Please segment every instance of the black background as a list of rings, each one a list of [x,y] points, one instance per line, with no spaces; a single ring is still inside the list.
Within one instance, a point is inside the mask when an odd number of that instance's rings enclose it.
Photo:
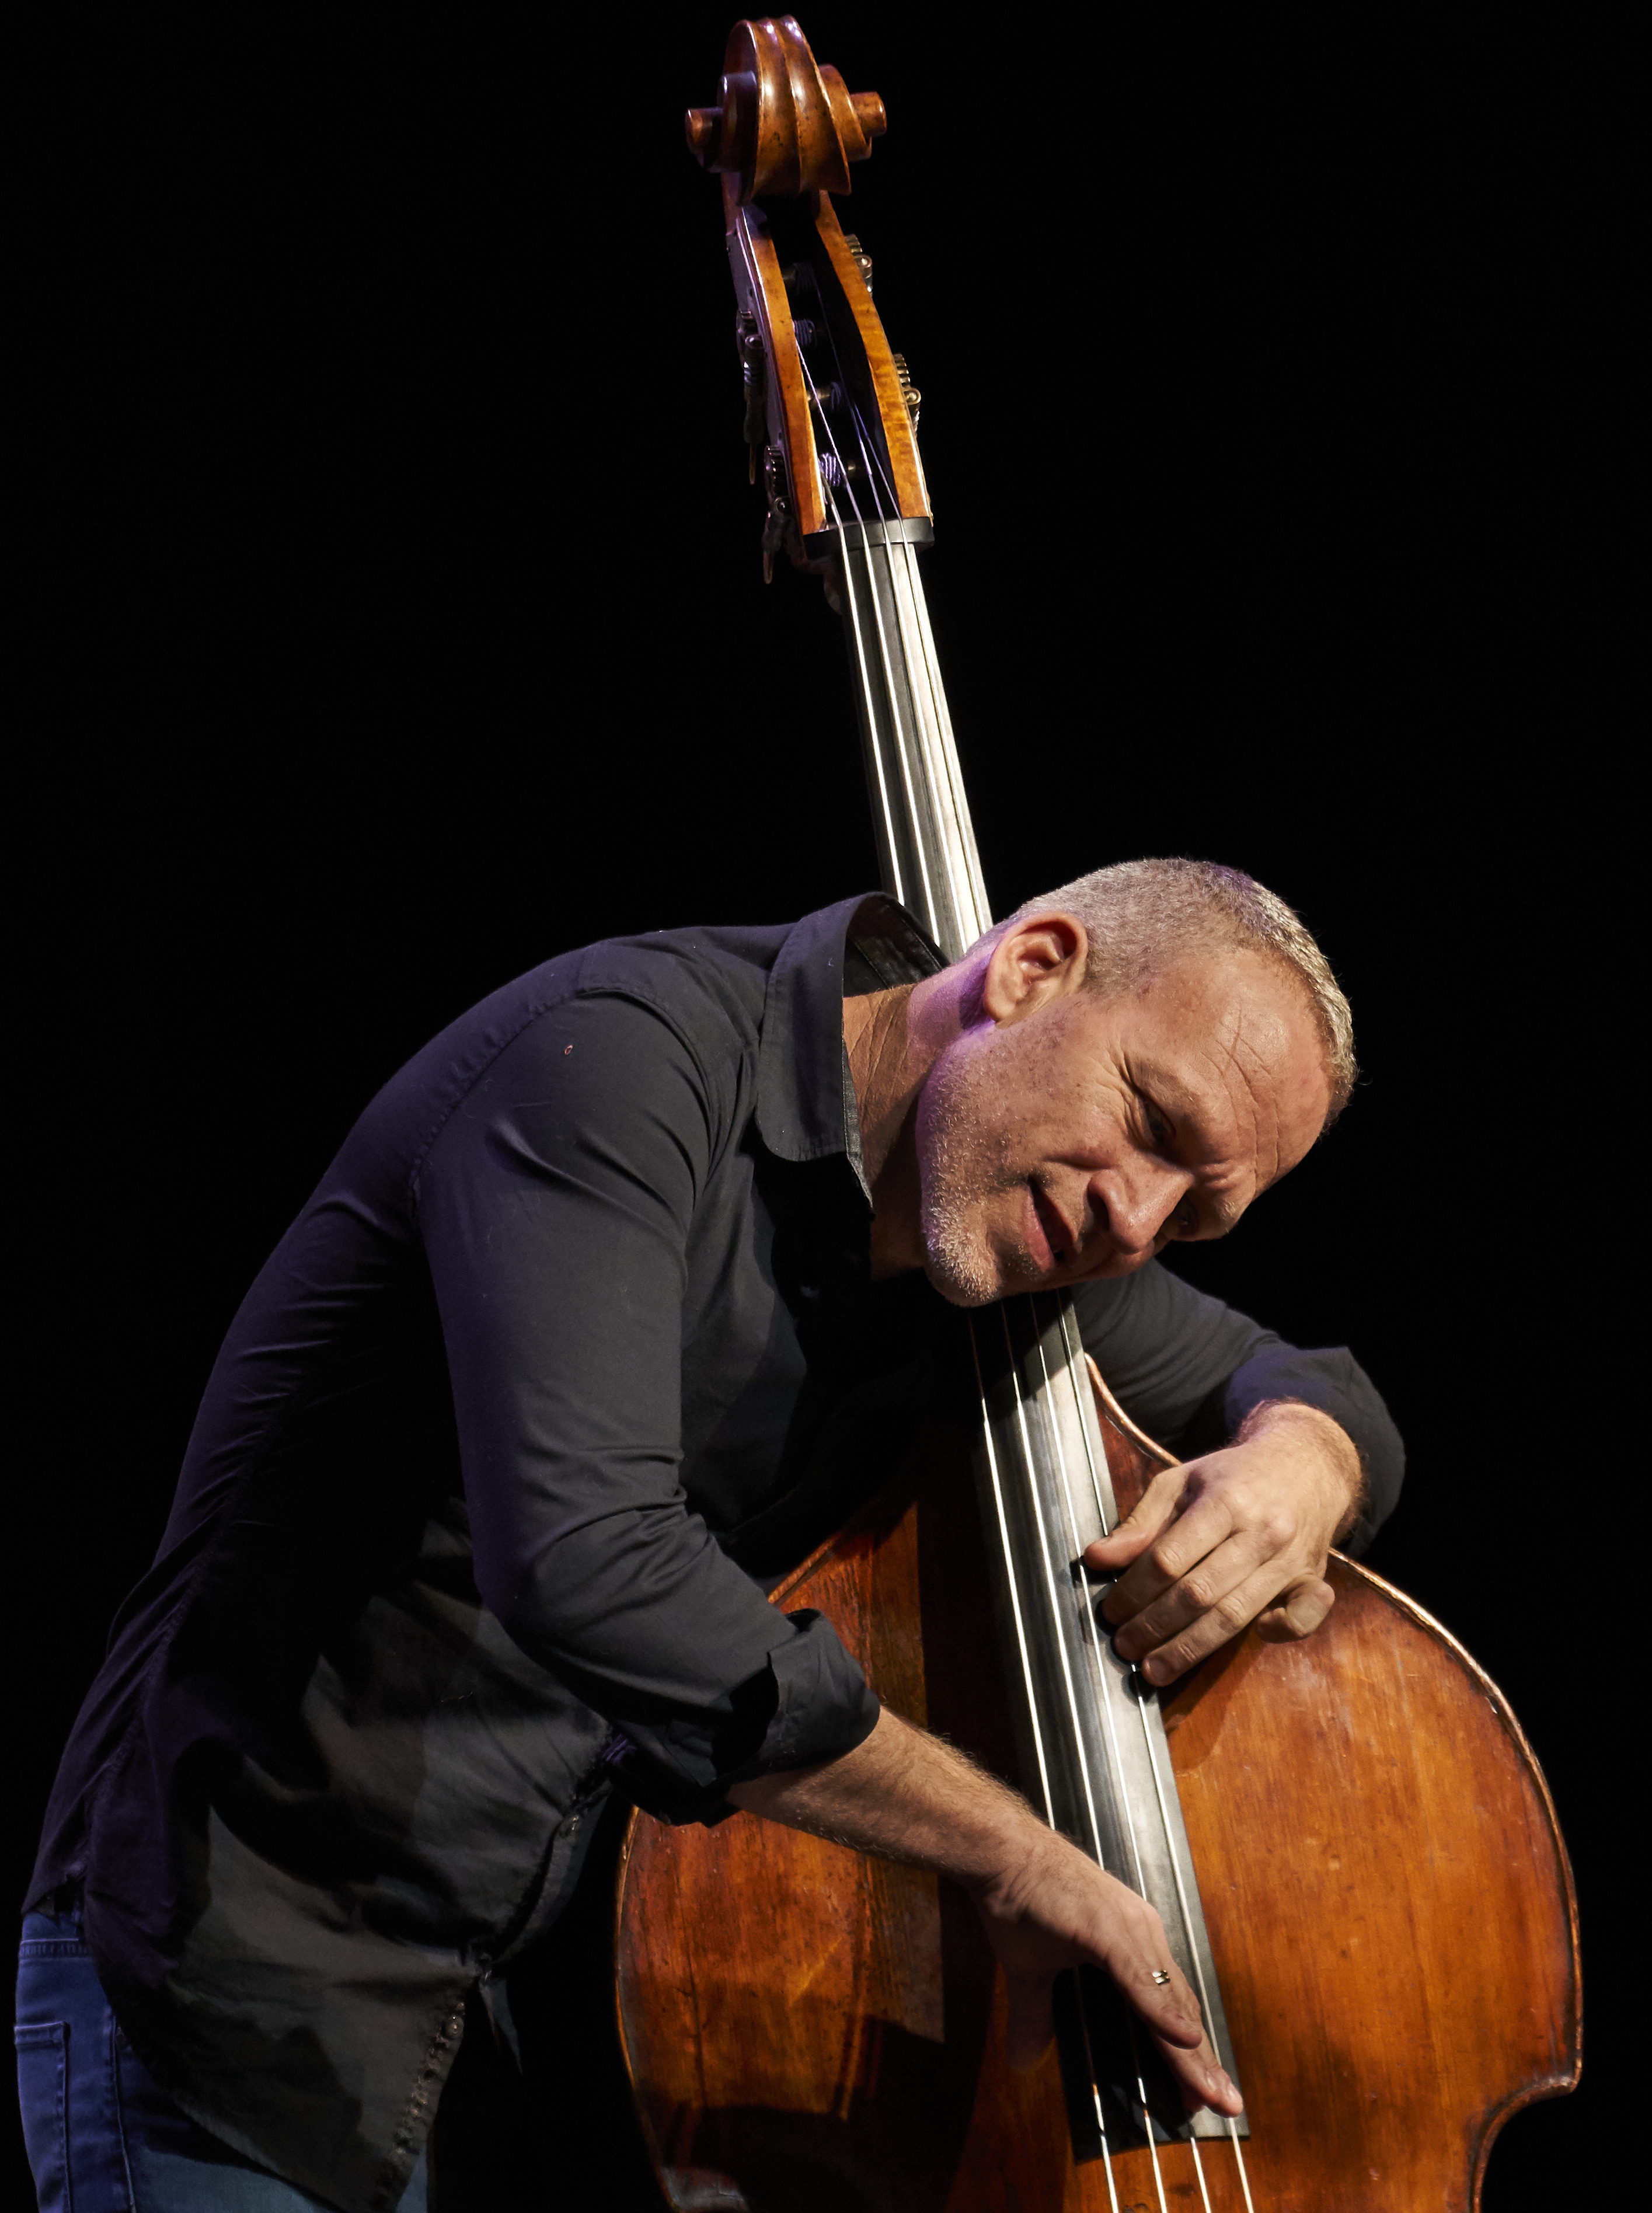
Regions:
[[[11,1885],[21,1896],[50,1771],[119,1599],[153,1549],[198,1389],[240,1294],[374,1088],[472,998],[558,948],[613,930],[794,916],[876,878],[839,638],[815,586],[786,571],[765,590],[745,466],[716,190],[682,151],[680,111],[714,93],[724,19],[682,7],[589,12],[557,37],[460,24],[418,7],[326,23],[235,9],[180,31],[59,26],[40,85],[22,209],[34,480],[21,633],[34,657],[16,858],[30,888],[12,944],[21,1003],[21,1401],[39,1417],[16,1480]],[[1052,15],[961,28],[941,9],[835,5],[804,18],[816,53],[885,96],[892,124],[844,213],[875,258],[878,305],[918,385],[938,539],[925,574],[994,909],[1113,858],[1184,851],[1248,868],[1300,906],[1350,990],[1367,1081],[1326,1148],[1191,1274],[1301,1343],[1350,1343],[1388,1394],[1412,1452],[1406,1498],[1371,1561],[1440,1615],[1503,1683],[1545,1765],[1573,1851],[1597,1991],[1612,1982],[1604,1731],[1584,1638],[1612,1578],[1592,1440],[1622,1417],[1604,1255],[1617,1204],[1588,983],[1611,943],[1607,893],[1630,867],[1610,792],[1626,740],[1606,674],[1624,597],[1597,493],[1612,283],[1578,205],[1613,176],[1590,88],[1605,61],[1538,27]],[[1515,2119],[1490,2164],[1490,2213],[1571,2201],[1612,2122],[1616,2053],[1602,2008],[1584,2089]]]

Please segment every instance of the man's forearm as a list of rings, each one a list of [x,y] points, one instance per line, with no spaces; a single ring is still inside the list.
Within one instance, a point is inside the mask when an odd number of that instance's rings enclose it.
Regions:
[[[1054,2033],[1050,1997],[1053,1977],[1067,1967],[1088,1962],[1107,1972],[1149,2027],[1192,2104],[1236,2114],[1241,2100],[1203,2033],[1197,2001],[1174,1964],[1157,1912],[1040,1821],[1019,1796],[948,1746],[884,1710],[870,1738],[839,1759],[735,1785],[728,1796],[744,1809],[878,1856],[913,1862],[955,1879],[970,1891],[1008,1980],[1008,2056],[1015,2067],[1035,2064]]]
[[[910,1862],[943,1874],[976,1892],[1006,1879],[1051,1835],[1020,1796],[942,1741],[905,1722],[885,1708],[871,1735],[844,1757],[816,1767],[781,1772],[732,1787],[728,1795],[742,1808],[880,1856]]]

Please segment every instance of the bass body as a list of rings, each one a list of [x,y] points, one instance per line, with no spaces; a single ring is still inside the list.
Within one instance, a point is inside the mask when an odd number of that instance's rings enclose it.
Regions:
[[[1498,1689],[1439,1624],[1378,1576],[1333,1555],[1336,1605],[1324,1629],[1300,1643],[1267,1644],[1251,1630],[1161,1700],[1165,1728],[1251,2127],[1241,2156],[1222,2141],[1146,2143],[1076,2161],[1058,2054],[1020,2076],[1004,2060],[1003,1986],[967,1899],[932,1876],[751,1818],[694,1831],[635,1818],[619,1881],[619,2021],[645,2133],[670,2205],[739,2213],[1468,2213],[1495,2136],[1511,2112],[1576,2083],[1580,2026],[1576,1910],[1566,1856],[1541,1771]],[[1019,1782],[1003,1667],[991,1637],[989,1570],[961,1434],[932,1438],[905,1475],[783,1585],[776,1602],[825,1610],[888,1704]],[[1136,1432],[1101,1390],[1101,1424],[1121,1509],[1165,1456]]]

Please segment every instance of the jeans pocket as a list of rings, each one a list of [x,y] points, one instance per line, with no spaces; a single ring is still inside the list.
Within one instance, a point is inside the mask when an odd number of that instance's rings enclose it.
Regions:
[[[68,2024],[63,2021],[19,2025],[15,2028],[21,2106],[26,2149],[37,2191],[39,2213],[73,2213],[69,2189],[66,2090]]]

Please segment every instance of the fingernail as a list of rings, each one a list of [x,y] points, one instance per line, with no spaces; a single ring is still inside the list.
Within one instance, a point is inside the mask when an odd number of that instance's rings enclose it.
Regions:
[[[1144,1678],[1151,1682],[1157,1683],[1163,1680],[1167,1671],[1163,1661],[1155,1657],[1148,1660],[1143,1663],[1141,1671]]]

